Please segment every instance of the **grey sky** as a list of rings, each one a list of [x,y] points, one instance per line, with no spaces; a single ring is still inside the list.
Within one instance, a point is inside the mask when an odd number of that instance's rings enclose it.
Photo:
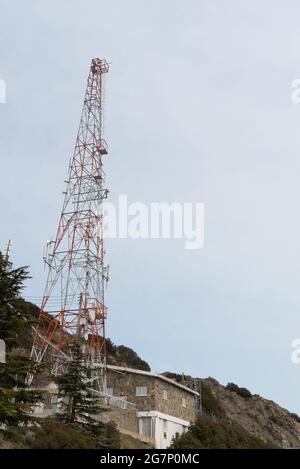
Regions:
[[[300,413],[299,393],[300,367],[290,362],[292,340],[300,336],[300,232],[299,211],[300,189],[300,107],[291,103],[291,81],[300,77],[300,5],[298,1],[183,0],[121,1],[0,1],[0,77],[7,83],[7,104],[0,104],[1,204],[0,240],[3,246],[8,238],[13,239],[13,259],[16,265],[30,264],[33,278],[28,284],[26,295],[41,296],[45,279],[41,257],[44,243],[56,230],[69,158],[74,146],[90,59],[104,56],[112,65],[106,81],[105,129],[110,151],[106,161],[107,183],[114,201],[120,192],[128,195],[130,201],[204,202],[206,206],[205,247],[199,251],[185,251],[182,241],[136,241],[118,240],[109,242],[107,248],[112,277],[107,293],[109,311],[108,334],[115,342],[131,346],[158,371],[171,370],[216,378],[225,384],[231,380]]]

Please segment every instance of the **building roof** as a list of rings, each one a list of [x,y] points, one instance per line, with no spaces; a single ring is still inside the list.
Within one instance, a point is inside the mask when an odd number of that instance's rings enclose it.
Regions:
[[[155,378],[161,380],[181,389],[197,396],[200,395],[195,391],[182,384],[179,383],[161,374],[158,374],[138,369],[117,366],[111,365],[107,365],[107,369],[110,370],[122,373],[123,372],[143,375]]]

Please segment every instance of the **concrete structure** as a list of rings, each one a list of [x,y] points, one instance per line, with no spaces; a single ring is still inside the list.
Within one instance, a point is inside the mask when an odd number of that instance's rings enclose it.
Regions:
[[[162,375],[140,370],[108,365],[107,368],[107,390],[109,395],[108,402],[111,406],[114,406],[114,402],[118,402],[118,407],[122,409],[119,416],[120,420],[116,422],[120,430],[134,434],[143,440],[149,439],[156,448],[167,448],[175,436],[181,434],[186,431],[191,423],[195,421],[196,416],[195,409],[195,399],[198,395],[198,393]],[[126,420],[125,415],[129,410],[131,413],[131,418]],[[133,411],[134,407],[136,418],[133,418]]]

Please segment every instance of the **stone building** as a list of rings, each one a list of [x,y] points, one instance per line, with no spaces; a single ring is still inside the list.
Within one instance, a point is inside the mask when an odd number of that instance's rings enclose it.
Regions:
[[[107,365],[107,390],[110,406],[119,408],[118,413],[114,412],[107,418],[115,420],[120,430],[133,434],[143,440],[151,443],[157,448],[166,448],[170,445],[172,438],[185,432],[196,417],[195,408],[195,398],[199,395],[195,391],[162,375],[141,370]]]
[[[162,375],[142,370],[109,365],[107,365],[107,397],[105,397],[104,410],[100,415],[94,417],[104,422],[111,420],[115,422],[120,432],[130,435],[149,446],[164,449],[170,446],[172,438],[185,432],[196,417],[196,400],[199,394],[195,391]],[[53,415],[59,410],[57,394],[57,387],[53,382],[48,385],[39,389],[42,393],[42,401],[34,408],[34,414],[40,417],[45,417]]]

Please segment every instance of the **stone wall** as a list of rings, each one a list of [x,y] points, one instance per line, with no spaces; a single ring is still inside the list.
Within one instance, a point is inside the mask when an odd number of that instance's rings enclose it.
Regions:
[[[136,410],[132,409],[111,408],[109,411],[103,413],[101,419],[103,422],[114,421],[119,429],[125,429],[129,430],[133,433],[138,434],[139,432],[138,418],[137,415]]]
[[[171,415],[190,422],[195,422],[195,399],[194,395],[180,388],[168,383],[158,379],[156,379],[155,386],[155,396],[156,410],[163,413]],[[167,399],[164,399],[164,391],[168,392],[167,393]],[[183,400],[184,398],[186,407],[183,406]]]
[[[107,386],[113,389],[113,396],[122,397],[128,401],[135,404],[137,411],[148,411],[155,410],[191,422],[195,421],[195,399],[193,394],[168,382],[154,376],[127,372],[118,372],[111,370],[107,370]],[[136,396],[136,386],[147,386],[147,397]],[[164,399],[164,390],[167,394],[167,399]],[[185,399],[186,407],[183,406],[183,399]]]

